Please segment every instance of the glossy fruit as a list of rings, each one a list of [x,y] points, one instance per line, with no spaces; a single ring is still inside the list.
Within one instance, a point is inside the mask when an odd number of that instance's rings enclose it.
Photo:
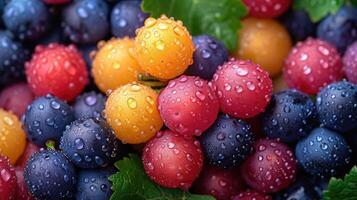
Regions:
[[[111,31],[114,36],[120,38],[127,36],[130,37],[135,37],[135,30],[143,26],[144,24],[144,20],[149,16],[148,14],[143,12],[141,8],[141,1],[139,0],[125,0],[118,2],[113,8],[111,12]]]
[[[323,87],[331,83],[339,80],[343,78],[342,62],[340,57],[336,49],[328,43],[318,39],[309,38],[303,42],[299,42],[291,51],[289,55],[285,60],[284,73],[285,80],[290,88],[295,88],[299,90],[308,94],[315,94]]]
[[[48,9],[44,3],[40,0],[25,0],[27,1],[19,0],[10,0],[6,5],[4,9],[4,13],[2,17],[4,23],[7,29],[14,33],[20,40],[32,41],[38,39],[44,35],[50,28],[51,24],[50,14]]]
[[[16,191],[16,198],[14,199],[21,200],[35,200],[29,192],[26,185],[24,178],[24,167],[26,166],[22,166],[20,167],[16,167],[17,186]]]
[[[127,148],[117,140],[113,132],[110,128],[105,121],[91,118],[85,119],[80,119],[73,122],[66,128],[61,139],[60,148],[70,161],[78,167],[81,168],[94,168],[103,167],[107,166],[115,161],[119,160],[122,156],[126,154]]]
[[[213,125],[206,131],[202,135],[199,140],[200,140],[205,157],[206,161],[210,164],[214,166],[226,168],[230,168],[235,167],[242,163],[248,156],[252,152],[255,135],[250,131],[250,125],[242,120],[233,118],[226,114],[220,114]]]
[[[58,199],[71,199],[74,195],[76,187],[77,180],[77,176],[75,168],[67,159],[63,154],[57,151],[51,150],[44,150],[31,156],[30,160],[28,162],[24,172],[24,176],[26,183],[26,185],[32,195],[35,199],[50,200],[54,197]]]
[[[208,35],[200,35],[192,38],[195,46],[195,50],[193,56],[193,64],[186,70],[186,74],[194,76],[198,76],[203,79],[207,80],[211,80],[218,67],[218,66],[222,64],[228,60],[228,51],[225,46],[221,42],[214,38]]]
[[[73,42],[83,44],[95,43],[102,39],[106,37],[109,31],[109,8],[106,2],[101,0],[76,0],[71,3],[64,8],[62,12],[62,25],[64,34]]]
[[[315,36],[316,28],[316,24],[312,22],[308,14],[303,10],[293,10],[289,12],[288,12],[284,15],[283,16],[281,20],[284,25],[288,31],[289,31],[290,35],[294,41],[300,41],[304,40],[309,36],[313,37]]]
[[[203,156],[199,142],[192,137],[185,137],[175,133],[170,130],[160,132],[145,145],[142,158],[145,171],[150,178],[156,183],[162,186],[170,188],[178,188],[186,190],[191,186],[194,180],[198,177],[203,165]]]
[[[41,45],[37,46],[35,52],[32,57],[31,61],[26,63],[26,74],[28,83],[35,95],[42,96],[50,93],[64,100],[73,100],[84,88],[88,81],[88,74],[84,60],[74,45],[64,46],[64,45],[52,43],[45,47]]]
[[[0,109],[0,139],[1,137],[0,144],[0,155],[7,156],[10,160],[11,164],[14,164],[24,151],[26,143],[26,135],[23,129],[22,130],[22,125],[18,118],[15,115]]]
[[[94,58],[92,71],[95,82],[101,91],[105,93],[109,90],[114,90],[119,87],[126,84],[137,80],[140,69],[139,65],[133,56],[134,41],[126,37],[121,39],[112,39],[104,43],[99,45],[99,49]]]
[[[24,127],[27,133],[28,138],[34,143],[39,146],[44,146],[47,141],[52,140],[58,144],[61,137],[66,126],[70,124],[75,119],[74,114],[70,106],[64,102],[55,97],[50,95],[45,95],[47,96],[40,97],[33,101],[33,103],[29,106],[27,111],[24,116]]]
[[[357,72],[356,74],[357,68],[357,42],[355,42],[350,46],[349,46],[343,57],[344,71],[348,80],[352,83],[357,84]]]
[[[69,2],[72,0],[42,0],[46,3],[49,4],[53,4],[57,5],[58,4],[64,4]]]
[[[316,101],[317,107],[317,111],[319,118],[320,122],[323,126],[342,133],[345,133],[352,130],[357,128],[357,85],[350,83],[346,81],[341,81],[336,83],[333,83],[324,88],[318,93]]]
[[[316,176],[325,177],[329,177],[339,175],[341,175],[348,170],[347,169],[351,161],[351,150],[344,138],[336,132],[327,129],[321,128],[316,128],[311,132],[309,136],[303,139],[297,143],[295,150],[296,157],[299,163],[306,172],[311,175]]]
[[[17,160],[16,165],[17,168],[23,168],[25,167],[27,162],[32,155],[33,154],[39,151],[40,149],[39,147],[30,141],[27,141],[25,149],[20,158]]]
[[[118,138],[124,143],[137,144],[146,142],[156,134],[161,128],[163,124],[157,106],[157,93],[152,89],[146,86],[136,83],[132,83],[120,87],[110,94],[106,103],[105,110],[105,115],[108,123],[114,130],[117,138]]]
[[[231,199],[233,200],[272,200],[272,197],[268,195],[252,190],[249,190],[249,189],[245,191],[240,193],[236,196]]]
[[[187,30],[183,25],[181,21],[176,21],[172,18],[168,19],[165,15],[157,19],[151,18],[145,19],[145,25],[138,30],[135,40],[135,49],[138,63],[144,71],[160,79],[171,79],[183,73],[193,62],[192,56],[193,56],[194,47],[191,36]]]
[[[107,178],[116,172],[114,168],[112,167],[108,167],[108,168],[88,170],[81,170],[78,175],[78,182],[77,187],[76,200],[86,200],[90,199],[103,200],[107,200],[111,198],[112,192],[111,188],[112,184]]]
[[[91,91],[92,92],[84,93],[77,97],[73,107],[74,114],[76,119],[83,118],[87,117],[100,118],[105,107],[105,103],[106,99],[104,95]]]
[[[275,76],[281,73],[283,67],[284,61],[289,52],[291,48],[292,44],[290,37],[286,29],[278,22],[274,20],[270,19],[265,19],[251,18],[252,17],[242,20],[242,28],[239,33],[236,53],[236,57],[243,59],[250,60],[260,65],[264,69],[269,72],[270,76]]]
[[[0,93],[0,107],[4,109],[5,110],[10,111],[14,114],[19,118],[23,117],[22,116],[26,111],[28,105],[33,101],[34,97],[34,96],[30,89],[26,83],[18,83],[16,84],[10,85],[2,90]]]
[[[348,46],[352,43],[357,40],[357,8],[350,6],[343,6],[339,11],[334,14],[331,14],[324,19],[317,27],[317,35],[320,39],[328,42],[332,44],[342,55]]]
[[[245,184],[238,169],[224,169],[216,168],[208,166],[205,166],[200,174],[199,178],[194,182],[193,189],[194,193],[201,194],[211,195],[217,199],[215,200],[226,200],[230,199],[241,191],[245,189]]]
[[[185,135],[194,135],[198,136],[213,124],[217,116],[219,109],[218,99],[215,94],[206,81],[196,77],[183,75],[178,78],[170,81],[167,87],[161,91],[158,100],[158,108],[162,119],[167,127],[176,132]]]
[[[9,200],[15,200],[16,193],[17,191],[16,189],[17,185],[17,181],[16,177],[15,170],[6,157],[0,156],[0,199]]]
[[[269,77],[268,73],[259,66],[249,61],[231,59],[231,60],[222,65],[215,74],[212,82],[213,88],[219,99],[221,111],[237,118],[251,118],[264,111],[271,98],[272,88],[272,81]]]
[[[263,139],[256,142],[255,147],[255,152],[249,156],[247,160],[243,164],[242,169],[242,173],[243,177],[248,185],[254,189],[261,192],[266,193],[276,192],[283,189],[288,187],[295,179],[297,167],[295,158],[290,148],[284,144],[276,140],[270,139]]]
[[[243,0],[243,2],[247,7],[249,11],[249,15],[251,16],[265,18],[273,18],[279,16],[285,12],[286,11],[287,11],[291,4],[292,0]]]
[[[0,85],[7,85],[17,81],[24,78],[24,65],[25,61],[29,58],[29,51],[18,42],[14,39],[13,35],[9,33],[4,31],[0,31]]]
[[[290,90],[285,90],[274,94],[272,99],[266,111],[263,115],[262,121],[263,129],[266,135],[271,138],[280,138],[284,142],[295,142],[309,134],[312,129],[316,126],[317,118],[316,107],[312,99],[307,95],[296,90]]]

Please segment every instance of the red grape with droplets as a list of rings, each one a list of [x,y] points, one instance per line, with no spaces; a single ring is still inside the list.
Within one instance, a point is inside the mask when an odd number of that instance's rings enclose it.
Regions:
[[[199,141],[191,137],[185,137],[170,130],[166,130],[157,133],[157,135],[147,143],[144,149],[142,158],[146,174],[156,183],[162,186],[170,188],[180,188],[187,191],[191,186],[194,180],[198,177],[203,165],[203,155]]]
[[[82,56],[74,45],[65,46],[60,44],[52,43],[47,46],[38,45],[33,54],[31,61],[26,63],[26,74],[29,85],[33,92],[38,96],[42,96],[50,93],[58,97],[63,100],[72,100],[81,93],[88,81],[88,74],[85,62]]]
[[[242,166],[242,171],[243,177],[248,185],[254,189],[261,192],[267,193],[276,192],[287,187],[294,181],[296,174],[297,166],[295,158],[291,149],[286,145],[276,140],[270,139],[263,139],[256,142],[255,147],[255,152],[249,156]]]
[[[269,74],[260,67],[260,66],[249,61],[232,59],[218,68],[218,71],[213,75],[212,86],[218,97],[221,109],[225,113],[237,118],[251,118],[264,111],[271,98],[272,90],[272,81],[269,77]]]
[[[34,199],[30,193],[29,192],[26,185],[24,178],[24,167],[26,166],[22,166],[20,167],[16,167],[17,185],[16,199],[19,200],[32,200]]]
[[[253,190],[247,190],[243,192],[236,196],[231,199],[234,200],[272,200],[272,197],[268,195],[264,194],[261,193]]]
[[[32,155],[33,154],[36,152],[37,152],[41,149],[40,148],[30,141],[27,141],[26,147],[20,158],[17,160],[16,165],[17,167],[21,167],[23,168],[25,167],[27,162]]]
[[[208,85],[207,81],[197,77],[181,75],[180,77],[170,81],[167,86],[160,94],[158,98],[158,108],[161,116],[166,126],[175,132],[185,135],[194,135],[198,136],[213,124],[219,111],[219,105],[218,100],[213,90]]]
[[[238,193],[246,188],[245,184],[243,178],[242,178],[238,169],[223,169],[219,168],[211,167],[207,165],[203,169],[198,179],[194,182],[193,191],[199,194],[205,194],[214,196],[218,200],[226,200],[230,199],[235,195],[240,194]]]
[[[26,83],[18,83],[9,86],[3,89],[0,94],[0,107],[8,111],[12,112],[20,118],[26,111],[28,105],[33,101],[34,97],[34,95]]]
[[[347,79],[351,82],[355,84],[357,84],[357,41],[356,41],[349,47],[348,48],[344,55],[343,59],[344,69]]]
[[[292,0],[243,0],[243,2],[247,7],[249,11],[249,15],[251,16],[265,18],[273,18],[281,15],[286,11],[288,10],[291,4]]]
[[[13,200],[15,199],[17,183],[16,177],[15,170],[11,165],[7,157],[0,156],[0,199],[3,200]]]
[[[294,88],[306,93],[313,95],[317,93],[320,89],[329,84],[337,81],[343,78],[342,61],[337,51],[333,46],[326,42],[318,39],[309,38],[303,42],[299,42],[291,51],[289,55],[285,61],[284,74],[285,80],[290,88]]]

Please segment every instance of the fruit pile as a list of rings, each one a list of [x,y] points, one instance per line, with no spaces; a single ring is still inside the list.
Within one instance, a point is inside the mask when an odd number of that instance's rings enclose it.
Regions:
[[[357,193],[357,100],[357,6],[355,1],[283,0],[142,0],[0,0],[0,12],[2,16],[0,36],[0,200],[142,200],[147,199],[170,200],[310,200],[314,199],[341,200],[357,200]]]

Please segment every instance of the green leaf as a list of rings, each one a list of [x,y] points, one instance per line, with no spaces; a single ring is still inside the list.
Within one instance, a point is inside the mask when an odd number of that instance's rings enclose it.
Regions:
[[[353,6],[357,6],[357,0],[350,0],[350,2]]]
[[[340,179],[332,178],[329,182],[327,190],[323,193],[324,200],[357,200],[357,167],[355,166],[354,166],[349,173],[349,174],[345,175],[344,180]]]
[[[129,157],[126,157],[122,160],[116,162],[115,165],[120,171],[113,175],[108,178],[113,184],[112,189],[114,192],[112,196],[111,195],[111,200],[214,200],[214,198],[210,196],[202,195],[196,195],[188,193],[178,189],[170,189],[164,188],[158,185],[151,181],[144,171],[141,160],[137,155],[133,154],[129,154]]]
[[[320,20],[326,16],[331,13],[336,13],[344,3],[344,0],[295,0],[293,5],[294,9],[299,10],[305,10],[309,15],[313,22],[316,22]]]
[[[192,35],[208,34],[215,37],[224,43],[229,50],[235,50],[237,43],[237,30],[241,27],[240,20],[243,16],[247,15],[247,10],[241,0],[143,0],[142,7],[144,11],[151,14],[151,16],[156,18],[164,14],[170,17],[181,20],[188,29]]]

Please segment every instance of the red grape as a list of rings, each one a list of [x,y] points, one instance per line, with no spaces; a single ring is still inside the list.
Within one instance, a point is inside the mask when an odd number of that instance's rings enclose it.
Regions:
[[[203,165],[203,154],[199,142],[192,137],[183,136],[179,134],[175,133],[170,130],[166,130],[160,132],[152,139],[145,146],[142,158],[143,160],[145,171],[150,178],[159,185],[170,188],[180,188],[186,190],[191,186],[194,180],[198,177]]]
[[[279,16],[289,9],[289,8],[291,4],[292,0],[243,0],[244,4],[248,7],[250,17],[251,16],[265,18],[273,18]]]
[[[271,200],[272,198],[271,196],[264,194],[258,192],[253,190],[248,190],[246,191],[245,191],[234,197],[233,198],[232,200]]]
[[[160,94],[158,98],[159,106],[158,106],[160,114],[166,126],[176,132],[185,135],[194,135],[199,136],[204,131],[211,126],[217,117],[219,109],[218,99],[206,81],[197,77],[183,75],[176,79],[170,81],[168,85]]]
[[[24,169],[21,165],[21,167],[16,167],[17,184],[17,188],[16,199],[19,200],[32,200],[34,199],[29,192],[26,185],[24,178]]]
[[[240,174],[238,169],[224,169],[207,166],[203,168],[203,169],[199,177],[194,184],[194,192],[200,194],[205,194],[214,196],[218,200],[226,200],[231,199],[235,195],[239,194],[239,192],[245,189],[245,184],[243,179]]]
[[[269,77],[269,74],[260,67],[260,66],[249,61],[232,59],[218,68],[218,71],[214,74],[212,83],[213,87],[217,94],[219,99],[221,110],[225,113],[237,118],[250,118],[264,111],[271,98],[272,88],[272,81]]]
[[[5,200],[14,200],[15,198],[17,186],[17,182],[16,178],[15,169],[11,165],[7,157],[0,156],[0,199]]]
[[[258,191],[266,193],[276,192],[287,187],[294,181],[296,174],[297,167],[295,158],[291,149],[286,145],[276,140],[268,139],[263,139],[256,142],[255,147],[255,152],[249,156],[245,162],[243,163],[242,170],[243,177],[249,186],[250,186]]]
[[[342,60],[339,55],[337,51],[333,46],[326,42],[318,39],[308,38],[305,42],[300,42],[294,47],[285,61],[284,74],[285,80],[290,88],[295,88],[303,92],[310,94],[315,94],[323,87],[331,83],[339,80],[343,78]]]
[[[34,95],[26,83],[18,83],[9,86],[3,89],[0,94],[0,107],[8,111],[12,112],[20,118],[22,117],[22,116],[26,111],[28,105],[33,101],[34,97]]]

